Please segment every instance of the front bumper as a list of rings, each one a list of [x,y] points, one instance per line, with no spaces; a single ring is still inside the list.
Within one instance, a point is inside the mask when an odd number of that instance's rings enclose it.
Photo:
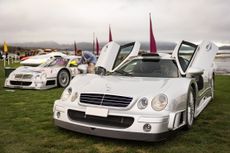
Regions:
[[[54,121],[55,125],[63,128],[78,132],[92,135],[112,138],[123,139],[142,141],[160,141],[168,138],[169,135],[171,135],[172,131],[176,129],[172,128],[169,128],[169,123],[172,122],[170,116],[173,116],[169,114],[168,115],[164,114],[160,116],[150,115],[142,115],[133,113],[129,113],[128,111],[113,110],[109,110],[109,116],[122,117],[130,117],[134,119],[133,123],[129,127],[124,127],[120,126],[120,127],[110,124],[102,124],[98,122],[93,121],[75,120],[69,115],[69,111],[72,110],[83,113],[87,112],[85,107],[77,106],[72,107],[72,106],[64,104],[58,100],[54,104],[53,110],[54,114],[53,113]],[[151,125],[151,130],[147,132],[144,129],[144,125],[147,124]],[[120,119],[119,122],[123,122]],[[87,119],[87,114],[86,117]]]
[[[171,133],[171,131],[161,133],[155,134],[157,133],[141,133],[137,132],[119,131],[111,130],[98,128],[94,128],[89,126],[84,126],[76,124],[68,123],[70,122],[65,122],[60,120],[54,119],[54,122],[56,126],[64,128],[69,130],[74,131],[81,133],[98,136],[110,138],[123,139],[131,140],[144,141],[161,141],[167,139]]]
[[[7,78],[5,81],[4,87],[9,88],[27,89],[35,89],[40,90],[49,89],[57,86],[56,83],[53,85],[46,85],[46,83],[48,80],[44,82],[36,82],[33,80],[14,80]]]

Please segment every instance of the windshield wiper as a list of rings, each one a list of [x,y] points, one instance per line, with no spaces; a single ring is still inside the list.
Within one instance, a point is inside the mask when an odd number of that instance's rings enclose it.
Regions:
[[[115,70],[117,71],[113,71],[115,72],[125,76],[131,76],[133,75],[129,73],[122,70]]]

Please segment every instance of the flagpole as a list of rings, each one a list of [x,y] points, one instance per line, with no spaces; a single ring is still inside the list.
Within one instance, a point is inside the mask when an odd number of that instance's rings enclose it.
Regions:
[[[95,51],[95,33],[93,31],[93,54]]]
[[[4,55],[4,68],[6,64],[6,59]]]
[[[74,41],[74,51],[75,57],[77,54],[77,50],[76,41]]]

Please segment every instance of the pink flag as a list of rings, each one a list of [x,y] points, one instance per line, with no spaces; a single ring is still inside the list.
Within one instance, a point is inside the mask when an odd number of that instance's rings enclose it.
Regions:
[[[74,42],[74,50],[75,56],[77,53],[77,48],[75,40]]]
[[[111,29],[109,24],[109,42],[113,41],[112,38],[112,34]]]
[[[96,38],[96,55],[99,55],[99,49],[100,51],[99,43],[97,37]]]
[[[155,54],[156,52],[157,54],[157,51],[155,39],[153,33],[152,26],[151,13],[149,14],[150,20],[150,52]]]

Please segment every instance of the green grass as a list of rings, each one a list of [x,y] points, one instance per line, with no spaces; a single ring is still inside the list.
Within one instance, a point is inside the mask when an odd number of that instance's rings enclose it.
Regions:
[[[66,130],[60,129],[54,126],[52,118],[52,109],[54,100],[59,98],[63,90],[64,89],[58,88],[43,91],[25,90],[8,90],[3,88],[4,78],[3,68],[1,61],[0,78],[0,153],[35,153],[39,152],[44,153],[70,153],[77,152],[81,153],[88,152],[96,153],[103,152],[110,153],[117,152],[136,153],[155,152],[160,153],[164,152],[169,153],[217,153],[230,152],[230,77],[226,76],[216,76],[216,99],[212,102],[208,106],[195,122],[193,128],[188,131],[179,131],[175,136],[164,142],[152,143],[129,141],[123,140],[109,139],[87,135],[77,133]]]

